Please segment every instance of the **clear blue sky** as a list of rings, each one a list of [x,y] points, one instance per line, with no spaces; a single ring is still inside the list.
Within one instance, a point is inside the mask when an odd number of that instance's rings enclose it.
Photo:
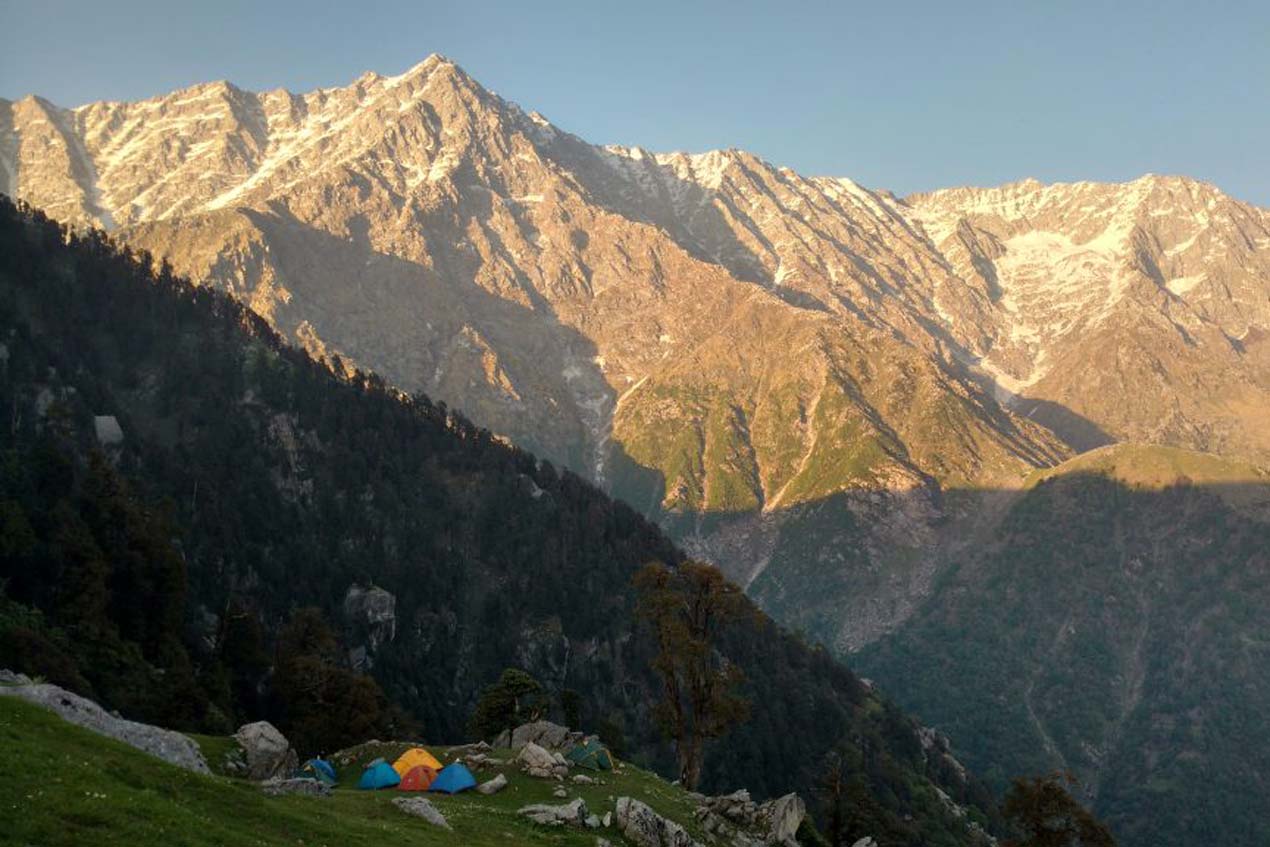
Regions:
[[[0,0],[0,96],[11,98],[35,92],[65,106],[97,99],[137,99],[196,82],[225,78],[249,90],[285,86],[295,91],[346,83],[366,69],[396,74],[433,52],[445,53],[488,87],[593,142],[638,144],[654,150],[740,147],[808,174],[840,175],[900,193],[958,184],[994,184],[1030,176],[1045,180],[1125,180],[1148,172],[1185,174],[1212,181],[1237,197],[1270,206],[1270,2],[1149,2],[884,2],[857,3],[639,2],[353,2],[317,4],[280,0],[197,2]]]

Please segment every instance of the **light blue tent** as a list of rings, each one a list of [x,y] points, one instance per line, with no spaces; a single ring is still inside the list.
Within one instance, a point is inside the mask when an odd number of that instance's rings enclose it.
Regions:
[[[447,766],[440,771],[429,787],[429,792],[440,792],[450,794],[458,793],[475,787],[477,783],[470,771],[461,763],[456,762]]]
[[[357,788],[365,790],[375,790],[395,787],[400,783],[400,777],[392,766],[381,760],[378,760],[367,767],[359,781]]]

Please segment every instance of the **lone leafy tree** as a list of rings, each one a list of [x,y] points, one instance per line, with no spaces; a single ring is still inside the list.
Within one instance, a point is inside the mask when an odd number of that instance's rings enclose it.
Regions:
[[[747,717],[749,703],[736,692],[743,678],[740,668],[720,655],[718,647],[719,634],[728,623],[750,613],[751,607],[738,588],[727,580],[717,568],[704,562],[688,561],[673,569],[661,563],[648,564],[635,576],[639,616],[651,625],[659,650],[652,664],[662,682],[662,697],[656,711],[660,725],[675,744],[681,784],[694,791],[700,782],[706,742],[722,735]]]
[[[1065,785],[1076,786],[1076,779],[1069,773],[1055,773],[1043,777],[1015,779],[1005,798],[1002,810],[1006,818],[1020,834],[1020,838],[1006,841],[1007,847],[1115,847],[1116,842],[1108,829],[1072,797]]]
[[[498,681],[483,690],[470,721],[469,729],[477,738],[491,738],[522,723],[539,719],[545,711],[545,700],[542,687],[534,677],[521,669],[509,668],[503,671]]]

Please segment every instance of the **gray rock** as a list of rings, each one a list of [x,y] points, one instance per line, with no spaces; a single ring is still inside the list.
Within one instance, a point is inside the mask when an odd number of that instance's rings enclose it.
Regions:
[[[619,828],[628,839],[640,847],[702,847],[680,825],[659,815],[645,804],[630,797],[622,796],[616,800],[616,821]]]
[[[477,786],[478,793],[485,795],[492,795],[502,790],[508,784],[508,780],[504,774],[500,773],[492,779]]]
[[[796,847],[796,834],[806,814],[806,805],[796,793],[791,793],[765,803],[760,807],[758,817],[759,821],[766,824],[765,841],[770,844],[788,845],[788,847]]]
[[[96,436],[99,443],[107,446],[121,443],[124,439],[122,429],[115,416],[94,416],[94,427]]]
[[[593,829],[601,827],[601,821],[599,817],[594,814],[587,815],[585,822],[585,827]]]
[[[362,666],[367,668],[372,665],[371,657],[381,645],[394,639],[396,629],[395,596],[386,590],[375,586],[364,587],[352,584],[346,592],[343,607],[345,617],[353,631],[353,637],[358,641],[363,650],[359,655]]]
[[[546,721],[537,721],[519,726],[512,732],[510,745],[513,750],[518,750],[531,742],[549,750],[556,750],[568,744],[572,734],[568,728]]]
[[[866,837],[860,839],[853,843],[852,847],[877,847],[877,842],[871,837],[866,836]]]
[[[538,778],[549,779],[559,775],[561,766],[557,764],[551,753],[532,742],[528,742],[525,746],[521,748],[517,758],[526,774]]]
[[[511,747],[511,734],[510,730],[504,729],[494,740],[492,746],[499,749],[505,749]]]
[[[553,792],[553,796],[557,798],[565,798],[569,795],[566,789],[562,787],[557,787]]]
[[[245,753],[248,778],[256,780],[264,780],[276,777],[287,777],[298,768],[298,758],[285,736],[266,720],[240,726],[234,737]]]
[[[585,802],[580,798],[576,798],[569,803],[560,805],[536,804],[520,808],[518,813],[541,825],[554,826],[567,825],[582,828],[586,826],[586,821],[589,815]]]
[[[406,813],[423,819],[431,824],[449,830],[453,829],[441,812],[426,798],[414,796],[395,798],[392,802],[396,807]]]
[[[33,681],[24,674],[17,673],[6,669],[0,669],[0,685],[30,685]]]
[[[127,720],[111,715],[94,702],[54,685],[44,684],[9,684],[0,686],[0,696],[14,696],[50,709],[66,721],[114,739],[182,768],[201,773],[211,773],[198,745],[191,739],[181,733]],[[20,681],[26,677],[13,673],[10,678]]]
[[[572,782],[579,784],[594,784],[595,780],[587,775],[581,774],[572,776]]]
[[[274,778],[261,783],[261,791],[270,796],[279,796],[296,794],[300,795],[325,797],[330,795],[331,787],[315,779],[303,778],[280,779]]]

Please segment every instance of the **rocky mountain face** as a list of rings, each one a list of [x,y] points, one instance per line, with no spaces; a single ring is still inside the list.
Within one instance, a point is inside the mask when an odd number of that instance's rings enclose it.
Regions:
[[[0,105],[0,188],[66,221],[105,225],[128,243],[167,259],[180,272],[234,293],[293,342],[463,409],[473,420],[589,477],[663,523],[688,550],[720,562],[768,610],[842,652],[856,651],[921,620],[962,551],[1003,519],[1027,474],[1114,441],[1146,442],[1265,460],[1270,445],[1270,213],[1186,178],[1147,176],[1128,184],[1016,184],[900,198],[841,179],[808,178],[737,149],[690,155],[591,145],[484,89],[450,61],[436,55],[397,77],[365,75],[344,88],[256,94],[215,82],[138,103],[98,103],[67,110],[35,98]]]

